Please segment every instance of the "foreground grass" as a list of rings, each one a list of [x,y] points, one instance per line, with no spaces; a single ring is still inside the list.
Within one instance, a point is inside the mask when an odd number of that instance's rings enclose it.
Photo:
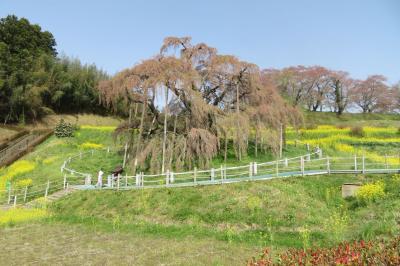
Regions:
[[[158,189],[131,191],[85,191],[70,196],[54,204],[51,210],[55,220],[73,224],[83,224],[89,227],[95,226],[100,230],[115,230],[153,236],[161,236],[173,239],[183,239],[193,236],[200,239],[209,238],[230,243],[242,243],[253,247],[272,246],[279,248],[302,247],[302,230],[307,229],[310,233],[310,241],[316,246],[328,246],[344,240],[357,239],[367,239],[399,232],[398,224],[400,201],[399,196],[400,190],[389,177],[320,176],[258,182],[251,182],[191,188]],[[340,185],[349,182],[370,182],[381,179],[387,183],[388,196],[382,201],[361,205],[354,200],[345,200],[341,198]]]
[[[114,232],[106,232],[75,225],[69,225],[54,223],[39,223],[20,225],[0,229],[0,248],[3,254],[2,259],[2,265],[23,265],[27,264],[56,265],[244,265],[249,258],[259,252],[245,246],[207,239],[199,239],[191,237],[183,239],[170,239],[160,236],[147,236]]]

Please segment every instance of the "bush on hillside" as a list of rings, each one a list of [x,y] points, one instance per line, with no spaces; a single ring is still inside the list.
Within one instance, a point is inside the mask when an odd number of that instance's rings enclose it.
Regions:
[[[335,247],[328,248],[298,249],[290,249],[279,254],[275,257],[273,257],[268,249],[265,250],[260,259],[256,259],[254,258],[248,262],[248,266],[258,266],[287,265],[400,265],[400,237],[397,237],[389,241],[382,240],[378,241],[372,241],[366,242],[362,240],[351,243],[346,242],[342,243]]]
[[[73,137],[74,131],[75,131],[75,127],[70,123],[64,121],[64,119],[61,119],[54,129],[54,133],[56,137],[60,138],[69,137]]]
[[[357,126],[350,128],[350,135],[356,137],[364,137],[365,135],[365,133],[363,127]]]
[[[379,181],[378,182],[366,184],[360,187],[356,194],[356,198],[362,201],[367,202],[375,201],[384,197],[385,196],[385,192],[384,190],[385,186],[383,182]]]

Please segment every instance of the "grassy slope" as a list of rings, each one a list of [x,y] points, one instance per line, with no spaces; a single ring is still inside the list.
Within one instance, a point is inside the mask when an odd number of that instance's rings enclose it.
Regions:
[[[335,113],[323,112],[305,112],[304,117],[306,126],[325,125],[337,125],[352,126],[363,125],[383,127],[387,126],[400,127],[400,115],[396,114],[357,114],[345,113],[338,117]]]
[[[262,246],[271,245],[277,248],[298,247],[302,245],[302,230],[308,228],[311,233],[311,242],[320,245],[329,245],[342,239],[370,238],[398,233],[399,212],[400,202],[398,198],[400,185],[388,182],[389,196],[384,200],[360,206],[354,200],[344,201],[340,196],[340,185],[345,182],[364,181],[361,177],[336,175],[287,179],[268,182],[252,182],[237,184],[179,189],[164,189],[120,192],[106,191],[87,191],[72,195],[51,206],[53,217],[51,221],[37,225],[36,234],[48,230],[49,241],[57,241],[57,234],[61,235],[66,224],[68,229],[65,234],[74,237],[73,245],[77,250],[75,254],[79,257],[87,247],[86,243],[99,238],[99,234],[112,241],[111,246],[118,255],[119,249],[126,253],[124,246],[131,247],[129,243],[136,243],[134,248],[142,253],[143,264],[165,263],[182,264],[197,262],[201,264],[240,264],[251,255],[256,255]],[[368,125],[398,126],[398,116],[365,116],[362,120],[359,116],[347,115],[340,119],[331,114],[313,114],[308,124],[347,124],[366,123],[357,121],[368,120]],[[44,154],[49,154],[52,146],[58,154],[78,151],[76,147],[69,151],[54,139],[51,139],[38,148]],[[102,143],[109,141],[108,137],[91,138],[95,132],[86,132],[77,138],[79,143],[86,141]],[[105,163],[96,157],[78,163],[77,167],[87,167],[97,169],[97,164]],[[117,258],[112,254],[98,257],[111,263]],[[287,155],[302,153],[305,150],[291,147]],[[11,240],[16,233],[11,234],[6,243],[18,244],[16,240]],[[250,153],[243,163],[255,160]],[[19,228],[23,232],[31,230],[24,225]],[[154,246],[161,247],[161,257],[156,256],[158,250]],[[259,160],[270,159],[269,155],[261,155]],[[105,249],[102,244],[97,254],[103,254]],[[45,250],[46,245],[38,245],[40,250],[39,254]],[[218,166],[222,159],[217,158],[213,163]],[[234,157],[232,153],[228,165],[233,163]],[[59,171],[59,161],[56,166],[54,171]],[[370,180],[382,178],[374,175]],[[188,252],[179,252],[174,249],[182,249]],[[54,248],[49,248],[54,253],[58,253]],[[169,244],[174,248],[168,251]],[[190,250],[199,250],[192,254]],[[237,260],[233,263],[229,257]]]
[[[362,177],[346,176],[317,176],[264,182],[254,182],[179,189],[158,189],[117,192],[113,191],[81,192],[57,202],[52,208],[58,220],[71,223],[81,223],[105,229],[112,228],[117,224],[119,229],[125,232],[129,232],[183,239],[190,236],[194,236],[200,239],[206,238],[244,244],[255,248],[265,245],[271,245],[279,248],[290,247],[301,247],[302,243],[300,229],[308,228],[311,233],[311,240],[314,244],[326,246],[344,239],[366,238],[398,232],[397,221],[399,213],[396,209],[400,206],[399,191],[389,179],[385,179],[392,194],[383,201],[359,207],[354,200],[346,201],[341,198],[340,186],[344,183],[365,181]],[[336,221],[346,218],[343,228],[333,228]],[[375,180],[381,177],[368,177],[369,181]]]

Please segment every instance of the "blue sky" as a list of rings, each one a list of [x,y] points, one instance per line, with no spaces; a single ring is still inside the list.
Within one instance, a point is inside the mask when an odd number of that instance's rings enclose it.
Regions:
[[[41,0],[0,0],[0,17],[10,14],[28,18],[31,22],[40,24],[43,28],[52,32],[56,38],[58,51],[67,55],[77,57],[86,63],[94,63],[111,74],[128,67],[157,53],[164,37],[169,36],[192,36],[194,42],[204,42],[218,49],[220,53],[237,55],[240,59],[258,64],[262,68],[280,68],[293,65],[321,65],[329,68],[348,71],[354,78],[364,78],[372,74],[382,74],[388,77],[390,83],[400,82],[400,0],[309,0],[243,1],[227,0],[201,1],[155,0],[139,1],[73,0],[63,1]]]

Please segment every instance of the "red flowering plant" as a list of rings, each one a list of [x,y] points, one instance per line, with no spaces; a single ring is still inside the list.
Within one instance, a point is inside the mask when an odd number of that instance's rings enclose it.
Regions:
[[[313,248],[305,250],[303,249],[290,249],[273,257],[267,248],[258,260],[254,258],[248,262],[248,266],[261,266],[284,265],[294,265],[298,266],[313,265],[400,265],[400,237],[396,237],[389,241],[382,240],[365,242],[365,241],[344,242],[334,247],[328,248]]]

